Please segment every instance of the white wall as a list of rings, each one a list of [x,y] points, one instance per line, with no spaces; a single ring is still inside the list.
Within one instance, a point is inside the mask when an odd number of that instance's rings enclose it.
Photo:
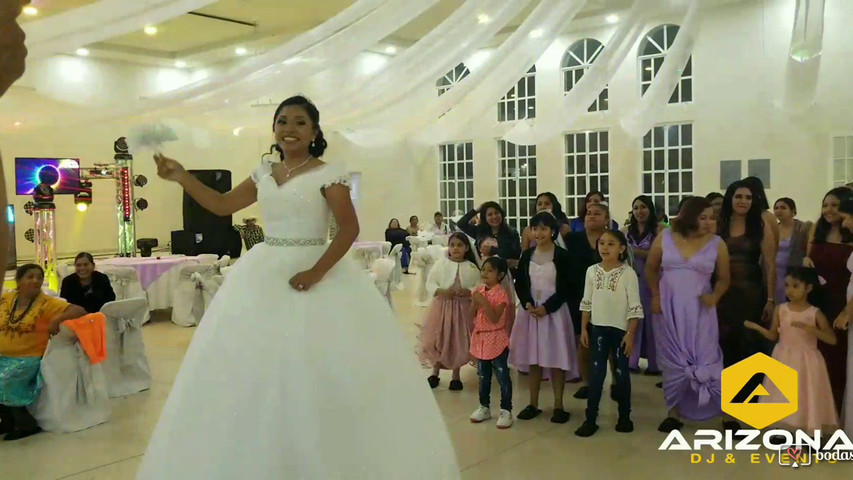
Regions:
[[[694,194],[719,190],[719,161],[733,159],[746,160],[753,158],[771,158],[772,188],[767,192],[770,199],[789,195],[799,201],[801,217],[816,217],[822,195],[829,187],[829,141],[832,134],[853,134],[853,93],[848,82],[853,76],[853,37],[847,31],[853,20],[853,3],[837,0],[828,2],[817,106],[805,118],[790,118],[776,107],[782,94],[786,58],[793,16],[793,2],[780,0],[747,1],[705,12],[693,57],[694,103],[668,106],[659,123],[692,121],[694,125]],[[362,240],[380,240],[391,216],[405,220],[413,214],[428,222],[438,205],[438,149],[399,143],[389,147],[367,149],[354,145],[341,136],[331,134],[326,160],[346,162],[349,171],[361,173],[359,212],[362,225]],[[30,119],[37,94],[20,87],[0,102],[0,138],[8,191],[14,191],[13,161],[15,156],[80,156],[84,165],[111,160],[113,139],[128,134],[129,126],[120,124],[79,125],[72,121],[34,129],[9,127],[14,118]],[[630,137],[619,128],[619,117],[633,107],[639,98],[637,58],[633,52],[610,81],[610,112],[584,114],[575,125],[566,125],[564,131],[610,129],[610,194],[614,212],[626,212],[641,186],[641,139]],[[231,169],[235,185],[248,175],[271,143],[270,131],[247,131],[236,137],[226,127],[232,120],[220,112],[205,123],[219,128],[207,131],[203,143],[186,137],[165,150],[190,168]],[[93,206],[86,214],[77,213],[70,197],[58,198],[58,249],[63,253],[116,249],[116,224],[110,181],[95,181]],[[157,237],[164,246],[171,230],[181,229],[181,194],[178,187],[156,179],[153,162],[146,155],[136,160],[134,169],[152,181],[136,194],[149,200],[150,208],[138,215],[138,237]],[[479,115],[458,139],[474,141],[475,202],[497,199],[497,137],[506,129],[496,124],[496,106]],[[537,108],[542,114],[562,96],[560,62],[565,49],[578,39],[589,37],[607,43],[613,27],[565,34],[537,62]],[[141,68],[98,61],[112,81],[95,83],[98,92],[115,101],[133,90],[136,95],[160,90],[180,74],[158,71],[147,72],[145,86],[129,79],[121,86],[112,85]],[[565,197],[563,137],[538,145],[538,188]],[[23,259],[33,254],[23,236],[30,220],[21,209],[27,198],[14,198],[18,217],[18,255]],[[341,78],[319,77],[313,88],[305,87],[308,94],[335,87]],[[351,62],[353,70],[363,63],[378,64],[375,55]],[[256,206],[234,215],[235,221],[259,213]],[[35,67],[23,86],[46,85],[37,79]],[[678,23],[678,16],[651,21],[648,30],[661,23]],[[43,116],[51,104],[39,98],[37,111]],[[431,86],[422,98],[436,98]]]

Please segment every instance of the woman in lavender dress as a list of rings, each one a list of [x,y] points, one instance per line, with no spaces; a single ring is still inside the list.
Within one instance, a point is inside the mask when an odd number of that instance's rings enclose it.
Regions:
[[[723,367],[723,357],[719,339],[716,303],[729,286],[729,264],[728,251],[724,242],[708,230],[713,214],[711,204],[703,198],[693,197],[685,202],[671,230],[665,230],[656,238],[648,255],[646,266],[646,279],[652,294],[651,306],[655,316],[657,359],[662,370],[665,401],[669,410],[668,416],[658,427],[658,431],[669,432],[683,427],[682,419],[702,421],[721,416],[721,375]],[[716,273],[716,280],[712,289],[711,276]]]
[[[656,356],[651,309],[651,292],[645,278],[645,271],[646,259],[652,244],[657,236],[664,227],[658,223],[654,204],[651,198],[643,194],[635,198],[632,204],[632,211],[629,224],[626,231],[626,236],[634,257],[634,268],[638,276],[641,301],[645,317],[641,319],[637,327],[634,349],[629,359],[629,367],[632,372],[639,372],[639,358],[646,358],[648,362],[647,375],[660,375]]]

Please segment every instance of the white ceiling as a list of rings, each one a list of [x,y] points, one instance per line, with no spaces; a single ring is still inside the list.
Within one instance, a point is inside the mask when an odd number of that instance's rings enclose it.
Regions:
[[[177,60],[185,61],[190,67],[208,66],[234,60],[236,47],[246,48],[249,54],[260,53],[320,24],[352,4],[354,0],[221,0],[209,6],[157,25],[158,33],[152,37],[140,31],[114,38],[88,47],[94,56],[146,64],[171,65]],[[440,23],[465,1],[463,0],[439,0],[435,6],[382,42],[402,47],[412,44]],[[578,22],[602,24],[607,14],[629,8],[632,0],[589,0],[588,4],[578,17]],[[33,5],[40,9],[37,17],[22,17],[22,22],[32,21],[91,3],[96,0],[33,0]],[[501,33],[508,33],[524,19],[539,1],[535,0]]]

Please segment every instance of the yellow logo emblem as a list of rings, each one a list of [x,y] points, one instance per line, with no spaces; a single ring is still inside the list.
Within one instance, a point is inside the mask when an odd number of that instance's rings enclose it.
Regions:
[[[798,411],[798,376],[797,371],[780,362],[762,353],[758,353],[723,370],[721,378],[721,407],[724,412],[756,429],[762,429],[789,416]],[[773,396],[769,391],[775,391]]]

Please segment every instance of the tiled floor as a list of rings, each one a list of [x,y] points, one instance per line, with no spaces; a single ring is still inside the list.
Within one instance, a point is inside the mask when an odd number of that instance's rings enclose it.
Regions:
[[[477,379],[475,369],[467,367],[463,370],[464,392],[448,392],[449,371],[442,378],[442,384],[433,392],[450,430],[465,480],[598,478],[603,479],[713,479],[717,480],[802,479],[823,477],[850,478],[853,473],[853,464],[815,465],[797,469],[766,464],[752,465],[746,453],[736,454],[735,464],[726,464],[718,451],[715,464],[692,464],[688,453],[657,451],[664,436],[655,430],[665,411],[661,391],[653,386],[659,379],[655,377],[632,376],[635,432],[626,435],[614,432],[615,406],[607,397],[602,401],[601,429],[593,438],[581,439],[572,434],[579,425],[585,403],[571,398],[577,385],[567,387],[566,405],[573,417],[567,425],[552,425],[548,407],[540,418],[526,422],[519,421],[509,430],[497,431],[493,421],[478,425],[471,424],[467,417],[477,405]],[[194,331],[175,326],[159,314],[143,329],[154,380],[151,390],[126,398],[114,399],[112,419],[106,424],[76,434],[58,435],[45,433],[18,442],[0,443],[0,480],[117,480],[132,479]],[[400,324],[410,332],[413,340],[423,309],[412,306],[412,294],[417,276],[406,277],[407,289],[394,294]],[[515,383],[515,406],[518,411],[527,403],[525,376]],[[541,406],[550,407],[552,398],[550,384],[543,384]],[[399,480],[405,480],[406,472],[400,472]],[[499,392],[494,384],[495,400]],[[705,427],[716,427],[713,421]]]

